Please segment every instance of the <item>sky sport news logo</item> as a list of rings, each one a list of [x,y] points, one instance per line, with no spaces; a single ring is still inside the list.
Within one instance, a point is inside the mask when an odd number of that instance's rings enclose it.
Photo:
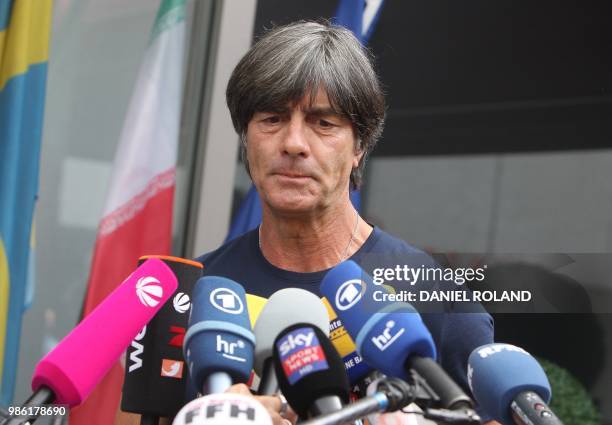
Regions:
[[[284,373],[289,383],[293,385],[304,377],[316,371],[325,370],[329,368],[325,355],[318,339],[313,329],[309,327],[294,329],[277,341],[276,345],[280,355],[281,363]]]

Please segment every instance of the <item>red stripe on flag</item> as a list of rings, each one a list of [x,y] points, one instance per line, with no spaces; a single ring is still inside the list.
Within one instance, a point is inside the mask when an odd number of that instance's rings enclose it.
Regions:
[[[87,315],[117,287],[136,267],[139,256],[152,254],[167,255],[171,254],[172,222],[172,214],[174,190],[174,170],[172,170],[172,179],[170,185],[159,182],[168,182],[168,173],[164,173],[153,180],[144,191],[119,210],[103,220],[96,243],[86,297],[83,310],[83,318]],[[82,405],[71,410],[70,424],[106,425],[115,423],[115,416],[119,405],[124,377],[124,368],[118,362]],[[111,232],[102,234],[103,224],[111,222],[116,224]]]
[[[171,251],[172,219],[172,210],[174,190],[173,184],[164,188],[159,188],[155,180],[148,188],[118,211],[131,211],[129,219],[124,221],[111,232],[98,237],[93,258],[84,309],[84,317],[90,312],[136,268],[138,259],[142,255],[156,254],[161,255],[169,255]],[[101,230],[103,224],[113,221],[106,218],[102,221]],[[141,203],[144,196],[148,198],[145,202]],[[151,193],[155,192],[152,196],[142,195]],[[135,213],[134,206],[138,209]],[[114,212],[109,217],[115,216]]]

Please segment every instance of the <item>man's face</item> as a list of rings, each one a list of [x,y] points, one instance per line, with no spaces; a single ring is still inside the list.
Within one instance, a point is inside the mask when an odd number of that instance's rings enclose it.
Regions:
[[[355,136],[350,120],[333,112],[325,91],[320,89],[311,106],[308,94],[298,103],[277,111],[263,111],[255,113],[247,127],[247,156],[251,176],[265,204],[274,210],[283,213],[304,213],[326,208],[341,200],[348,191],[351,170],[358,165],[362,153],[355,150]]]

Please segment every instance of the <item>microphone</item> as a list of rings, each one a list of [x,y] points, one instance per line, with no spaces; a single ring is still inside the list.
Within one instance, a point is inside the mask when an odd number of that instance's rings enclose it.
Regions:
[[[72,330],[61,342],[38,363],[33,373],[32,386],[33,393],[24,406],[36,406],[47,403],[65,404],[72,408],[83,402],[119,358],[134,337],[174,293],[177,287],[176,278],[170,269],[159,259],[151,259],[146,261],[131,274],[99,305]],[[9,420],[8,424],[21,423],[29,417],[20,417]]]
[[[255,324],[254,331],[256,339],[254,369],[261,380],[258,389],[259,395],[272,395],[278,391],[278,383],[274,372],[273,359],[273,347],[275,338],[284,330],[296,323],[305,322],[316,326],[327,336],[329,332],[329,318],[326,308],[316,295],[308,291],[297,288],[284,288],[272,294],[263,308]]]
[[[351,386],[356,386],[360,387],[366,381],[368,377],[374,370],[365,362],[356,350],[355,343],[345,328],[342,322],[330,304],[327,298],[323,297],[322,300],[327,310],[330,321],[329,327],[330,331],[329,338],[343,361]]]
[[[183,341],[187,327],[193,287],[202,274],[203,267],[201,263],[180,258],[167,256],[144,256],[139,259],[139,264],[150,258],[157,258],[163,261],[176,275],[178,282],[178,289],[171,302],[166,303],[155,316],[138,334],[127,349],[126,356],[125,378],[123,386],[121,405],[123,411],[158,417],[173,417],[184,404],[184,397],[186,389],[186,371],[184,366]]]
[[[188,328],[184,341],[184,355],[189,367],[191,377],[196,388],[203,389],[203,393],[222,393],[233,384],[248,381],[253,364],[253,353],[255,342],[255,337],[251,330],[244,287],[229,279],[215,276],[205,276],[196,283],[193,293],[193,301]]]
[[[562,423],[547,405],[551,398],[551,388],[545,373],[540,365],[531,355],[521,348],[508,344],[493,343],[476,348],[470,355],[468,361],[468,382],[476,400],[485,411],[504,424],[558,425]]]
[[[411,370],[419,374],[433,390],[439,398],[440,406],[449,409],[472,409],[472,401],[435,361],[436,351],[432,337],[418,313],[410,304],[406,303],[377,300],[374,296],[375,290],[386,292],[384,287],[374,285],[371,277],[352,261],[345,261],[329,271],[324,278],[320,286],[321,293],[334,302],[333,306],[350,334],[355,340],[357,350],[366,362],[386,375],[398,377],[404,380],[412,381]]]
[[[253,398],[244,395],[231,393],[222,393],[204,396],[191,401],[180,410],[173,421],[173,425],[272,425],[272,420],[265,407]]]
[[[297,323],[282,331],[274,341],[273,352],[274,364],[277,378],[282,392],[293,409],[302,418],[310,417],[337,412],[349,401],[349,382],[341,358],[323,331],[316,326],[308,323]]]
[[[74,406],[81,404],[121,355],[134,337],[142,328],[157,313],[176,290],[178,284],[176,278],[170,269],[159,259],[149,259],[142,264],[93,311],[59,343],[57,347],[45,356],[37,365],[32,381],[32,389],[36,391],[45,386],[53,391],[56,403]]]

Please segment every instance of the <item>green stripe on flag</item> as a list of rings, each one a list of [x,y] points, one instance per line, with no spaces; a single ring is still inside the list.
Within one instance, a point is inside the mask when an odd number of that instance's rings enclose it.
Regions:
[[[158,35],[167,29],[184,20],[185,18],[185,6],[186,0],[163,0],[158,11],[151,35],[150,40],[150,44],[156,39]]]

